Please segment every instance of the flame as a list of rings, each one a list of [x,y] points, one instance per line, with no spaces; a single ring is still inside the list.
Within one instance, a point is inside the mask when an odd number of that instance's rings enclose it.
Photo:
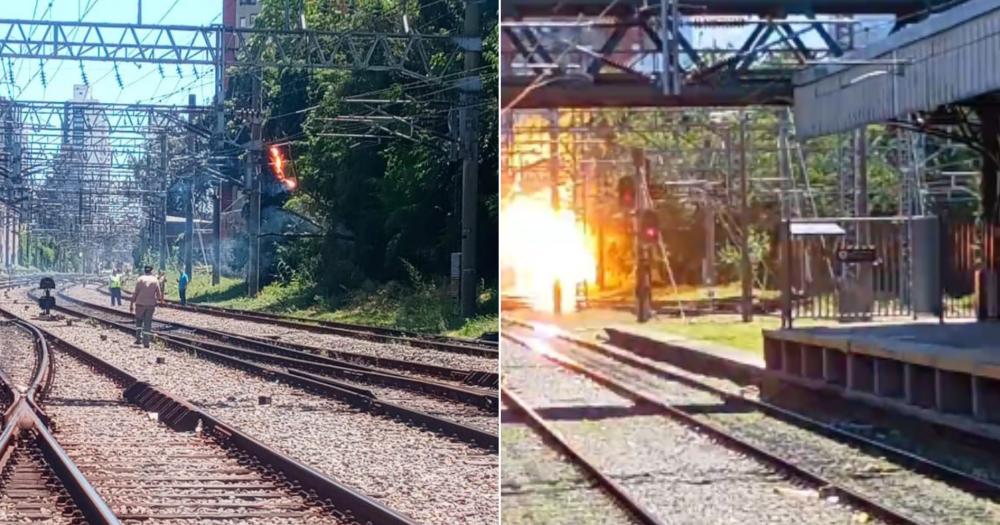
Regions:
[[[279,179],[284,179],[284,160],[281,154],[280,149],[276,146],[271,146],[270,149],[271,163],[274,168],[275,172]]]
[[[517,194],[502,205],[500,221],[504,293],[524,297],[538,310],[554,312],[555,297],[554,288],[557,282],[561,290],[560,311],[565,313],[574,311],[576,306],[576,288],[578,284],[594,281],[596,273],[596,263],[591,248],[592,244],[583,231],[572,210],[553,210],[549,204],[546,191],[530,194]]]

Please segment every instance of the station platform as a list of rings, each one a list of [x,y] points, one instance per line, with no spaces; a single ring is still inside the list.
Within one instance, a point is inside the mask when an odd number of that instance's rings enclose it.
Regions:
[[[767,369],[800,382],[826,385],[842,391],[874,397],[885,402],[932,411],[939,414],[965,416],[975,421],[992,424],[1000,423],[1000,324],[966,322],[949,324],[920,323],[789,329],[765,331],[764,357]]]
[[[763,351],[751,351],[672,334],[669,326],[655,322],[640,324],[624,316],[593,311],[558,317],[521,312],[520,321],[558,326],[567,338],[590,343],[608,344],[697,373],[726,378],[742,384],[759,385],[762,398],[781,405],[789,383],[826,395],[859,401],[886,410],[993,439],[1000,439],[1000,323],[951,322],[943,325],[932,319],[797,328],[762,330]]]

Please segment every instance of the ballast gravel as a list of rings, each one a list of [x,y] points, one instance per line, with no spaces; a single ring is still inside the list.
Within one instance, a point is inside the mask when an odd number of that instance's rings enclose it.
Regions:
[[[731,450],[701,434],[634,404],[588,379],[560,368],[537,353],[504,339],[502,353],[505,385],[542,414],[579,450],[583,451],[599,468],[621,484],[631,496],[665,523],[684,524],[742,525],[746,523],[784,525],[878,523],[872,517],[842,504],[834,498],[822,498],[819,493],[752,459]]]
[[[499,459],[497,454],[396,421],[357,410],[346,404],[263,379],[247,373],[155,345],[148,349],[132,345],[133,338],[121,332],[82,322],[69,326],[63,321],[33,321],[56,335],[205,410],[211,414],[269,445],[384,503],[389,507],[426,524],[491,524],[497,522],[497,494]],[[10,309],[17,315],[35,316],[35,308],[27,312],[15,307]],[[271,397],[271,404],[258,405],[258,395]],[[156,357],[165,357],[165,364],[156,364]]]
[[[276,485],[275,479],[246,467],[222,449],[195,433],[175,432],[122,398],[121,387],[75,359],[60,352],[55,352],[56,375],[44,408],[51,417],[56,437],[76,464],[119,518],[126,523],[153,523],[157,524],[207,522],[255,525],[308,524],[349,524],[354,522],[323,512],[322,507]],[[175,518],[179,514],[198,516],[194,520]]]
[[[18,390],[25,391],[30,383],[34,371],[36,356],[33,338],[24,330],[12,324],[0,321],[0,367],[10,378]]]
[[[156,319],[246,336],[265,337],[290,343],[314,346],[328,350],[359,353],[375,357],[397,359],[464,370],[497,372],[497,359],[473,356],[425,348],[417,348],[399,344],[381,343],[328,334],[315,333],[304,330],[278,326],[250,321],[220,317],[203,313],[191,312],[165,306],[156,309]],[[74,286],[63,291],[71,297],[95,304],[109,305],[109,298],[93,288]],[[127,312],[129,306],[125,303],[119,309]]]

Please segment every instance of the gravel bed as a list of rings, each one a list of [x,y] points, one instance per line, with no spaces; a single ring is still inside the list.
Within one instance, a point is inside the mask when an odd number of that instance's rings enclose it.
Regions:
[[[409,408],[454,421],[469,426],[492,432],[496,432],[498,422],[496,413],[453,400],[437,396],[396,387],[370,383],[363,380],[348,380],[341,378],[335,378],[337,380],[371,390],[379,399],[389,402],[397,403]],[[72,304],[72,308],[106,317],[106,313]]]
[[[190,521],[154,517],[158,514],[198,513],[207,519],[218,513],[248,514],[269,508],[302,515],[295,517],[251,517],[223,520],[222,523],[271,524],[319,523],[342,524],[352,523],[325,513],[298,495],[268,487],[271,481],[261,473],[248,469],[226,452],[195,433],[174,432],[122,398],[121,389],[109,379],[61,352],[55,352],[56,374],[53,388],[45,404],[47,413],[52,417],[56,435],[74,461],[118,516],[152,514],[154,523],[185,523]],[[252,485],[253,489],[230,489],[188,488],[205,483],[217,486],[225,482]],[[240,499],[239,495],[249,493],[266,494],[264,498]],[[232,504],[233,508],[211,509],[203,504]],[[253,505],[265,505],[257,510]]]
[[[797,464],[842,485],[855,490],[927,523],[944,524],[965,524],[1000,523],[1000,504],[973,495],[906,469],[881,457],[871,455],[832,439],[805,430],[751,409],[736,411],[728,410],[721,399],[712,394],[689,387],[622,364],[609,357],[567,345],[558,346],[580,362],[591,365],[628,384],[641,386],[644,391],[654,393],[658,398],[675,405],[700,407],[691,415],[724,427],[728,431],[777,455],[794,459]],[[719,410],[705,409],[714,406]]]
[[[169,307],[159,307],[156,312],[157,319],[241,335],[272,338],[277,341],[314,346],[330,350],[359,353],[376,357],[398,359],[464,370],[497,372],[497,360],[485,357],[472,356],[423,348],[418,348],[397,344],[379,343],[328,334],[320,334],[297,329],[244,320],[230,319],[202,313],[191,312]],[[96,304],[110,304],[108,297],[91,288],[73,286],[63,291],[69,296]],[[119,308],[127,312],[128,307],[126,302]]]
[[[67,328],[64,322],[35,321],[41,326],[96,355],[190,402],[275,448],[383,502],[390,507],[426,524],[485,524],[497,522],[498,456],[468,444],[413,427],[397,421],[359,411],[345,404],[182,353],[166,349],[155,343],[149,350],[133,345],[131,335],[82,323]],[[257,405],[259,395],[272,396],[272,405]],[[154,363],[157,356],[166,357],[166,364]]]
[[[76,525],[78,521],[61,513],[68,507],[74,508],[69,495],[60,481],[48,467],[40,450],[32,440],[26,439],[18,442],[13,453],[0,474],[0,523],[30,523],[38,525]],[[22,490],[26,488],[36,488],[37,492],[33,494],[25,493],[13,497],[7,486],[14,480]],[[38,483],[33,482],[37,477],[41,477]]]
[[[733,451],[664,417],[650,414],[593,382],[562,369],[522,346],[505,341],[503,347],[506,385],[549,419],[575,447],[581,450],[601,469],[619,482],[633,498],[667,523],[728,525],[757,524],[824,524],[875,523],[870,517],[839,503],[833,498],[826,498],[760,463]],[[575,385],[555,388],[560,382]],[[508,363],[515,364],[515,370],[506,369]]]
[[[529,427],[516,420],[505,419],[502,425],[502,447],[501,512],[503,525],[630,525],[637,522],[580,469],[546,443]]]
[[[18,390],[25,391],[30,383],[34,372],[36,354],[32,337],[23,330],[13,325],[0,321],[0,366],[9,376]]]

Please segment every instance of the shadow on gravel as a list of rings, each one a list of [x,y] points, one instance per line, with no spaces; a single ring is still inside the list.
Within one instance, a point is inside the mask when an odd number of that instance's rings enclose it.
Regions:
[[[629,406],[611,405],[589,405],[540,408],[535,410],[545,421],[595,421],[640,416],[655,415],[659,412],[654,406],[642,404]],[[516,413],[504,408],[501,413],[501,421],[509,423],[523,422]]]

